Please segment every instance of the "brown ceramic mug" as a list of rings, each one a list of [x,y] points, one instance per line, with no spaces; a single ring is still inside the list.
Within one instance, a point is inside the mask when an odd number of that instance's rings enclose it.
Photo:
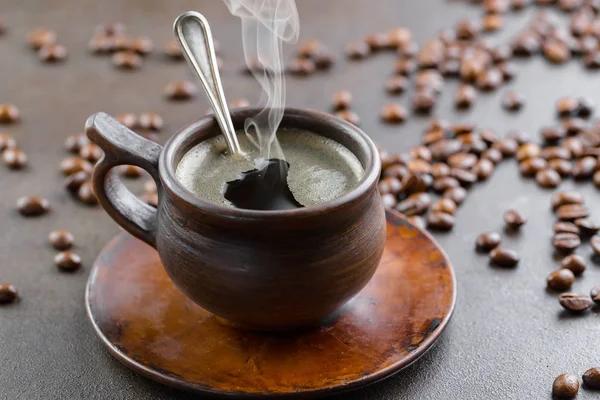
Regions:
[[[164,147],[138,136],[105,113],[93,114],[86,123],[86,134],[103,149],[105,154],[95,167],[93,178],[94,189],[101,205],[118,224],[135,236],[156,248],[167,273],[179,289],[200,306],[235,325],[256,329],[288,329],[316,324],[341,306],[365,286],[376,270],[383,251],[385,239],[385,217],[377,186],[380,170],[378,151],[372,141],[355,126],[324,113],[295,109],[286,109],[280,127],[306,130],[332,139],[344,145],[356,155],[365,170],[365,175],[355,188],[338,198],[319,205],[291,210],[265,211],[231,208],[204,201],[183,187],[174,174],[183,155],[200,142],[222,133],[213,117],[206,117],[186,127],[172,137]],[[149,172],[158,185],[158,207],[154,208],[144,203],[130,192],[111,169],[120,165],[135,165]],[[242,129],[245,119],[258,113],[258,109],[241,109],[231,112],[235,129]]]

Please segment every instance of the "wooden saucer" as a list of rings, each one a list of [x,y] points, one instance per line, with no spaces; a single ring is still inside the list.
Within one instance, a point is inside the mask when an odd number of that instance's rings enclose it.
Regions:
[[[184,296],[172,283],[163,269],[155,250],[126,233],[120,233],[101,251],[88,281],[85,298],[88,315],[99,337],[113,355],[128,367],[155,380],[171,386],[204,394],[238,398],[313,396],[342,392],[368,384],[389,376],[412,363],[425,353],[439,337],[450,319],[455,304],[455,277],[447,256],[429,234],[418,229],[397,213],[387,212],[387,243],[380,266],[369,284],[334,316],[317,328],[283,333],[263,333],[240,330],[219,323],[215,317]]]

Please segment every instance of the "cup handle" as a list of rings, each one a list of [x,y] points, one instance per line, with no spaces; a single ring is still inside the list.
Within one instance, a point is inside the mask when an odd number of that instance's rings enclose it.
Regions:
[[[95,166],[92,179],[93,187],[99,202],[106,211],[117,223],[131,234],[156,248],[157,210],[139,199],[127,189],[113,168],[120,165],[134,165],[142,168],[150,174],[156,183],[160,200],[162,193],[162,186],[160,182],[158,171],[159,156],[163,147],[138,135],[105,113],[97,113],[90,116],[86,122],[86,134],[88,138],[102,148],[104,155]]]

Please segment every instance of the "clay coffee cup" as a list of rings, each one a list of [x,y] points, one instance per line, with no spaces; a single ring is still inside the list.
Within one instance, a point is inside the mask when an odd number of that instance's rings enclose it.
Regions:
[[[227,207],[204,201],[183,187],[175,175],[176,167],[184,155],[198,143],[221,133],[216,120],[209,115],[177,132],[163,147],[139,136],[103,112],[89,116],[86,125],[87,136],[104,150],[104,157],[96,164],[93,176],[94,190],[101,205],[116,222],[133,235],[157,249],[164,268],[176,286],[198,305],[236,326],[262,330],[280,330],[316,325],[355,295],[367,284],[379,264],[385,241],[385,215],[377,187],[380,170],[379,155],[374,143],[357,127],[327,114],[299,109],[286,109],[280,127],[306,130],[332,139],[342,144],[355,154],[365,170],[365,176],[354,189],[331,201],[314,206],[289,210],[262,211]],[[154,208],[141,201],[125,187],[112,169],[120,165],[134,165],[144,169],[155,179],[158,189],[158,207]],[[235,129],[243,129],[245,119],[258,113],[259,109],[239,109],[231,112]]]

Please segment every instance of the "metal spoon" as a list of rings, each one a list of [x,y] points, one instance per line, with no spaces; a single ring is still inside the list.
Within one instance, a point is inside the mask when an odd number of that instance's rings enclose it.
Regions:
[[[202,14],[194,11],[188,11],[178,16],[174,23],[174,32],[177,39],[189,64],[197,75],[208,97],[219,125],[224,135],[231,154],[238,155],[242,153],[230,115],[220,78],[211,30],[207,20]]]

